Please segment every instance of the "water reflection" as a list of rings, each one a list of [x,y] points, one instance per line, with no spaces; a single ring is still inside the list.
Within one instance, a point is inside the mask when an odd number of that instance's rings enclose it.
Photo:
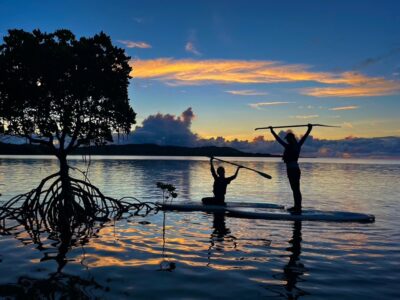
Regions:
[[[171,261],[171,260],[166,253],[166,213],[167,212],[163,211],[163,216],[162,235],[162,255],[161,253],[162,259],[160,263],[160,269],[159,267],[158,271],[165,271],[172,272],[176,267],[176,266],[175,262]]]
[[[302,221],[295,221],[293,225],[293,231],[292,238],[288,243],[292,245],[286,249],[291,252],[288,264],[284,268],[284,278],[287,282],[285,287],[288,292],[288,299],[297,299],[301,296],[308,294],[297,287],[297,283],[302,280],[301,276],[305,273],[306,269],[300,259],[301,250],[302,232],[301,234],[302,226]]]
[[[223,240],[226,235],[230,233],[230,229],[226,227],[225,218],[225,212],[215,212],[217,213],[213,213],[213,224],[212,228],[214,229],[213,233],[211,235],[211,240]]]
[[[10,300],[10,296],[14,299],[91,299],[101,297],[109,289],[103,287],[99,284],[91,277],[88,279],[84,279],[78,276],[71,275],[57,272],[58,273],[50,274],[49,278],[43,279],[39,279],[26,276],[20,277],[16,283],[0,285],[0,296]]]
[[[50,228],[40,228],[31,223],[27,220],[8,220],[8,222],[14,221],[14,226],[7,225],[3,219],[0,235],[13,235],[25,245],[33,244],[37,245],[36,249],[40,250],[43,254],[40,262],[55,261],[57,265],[56,272],[50,274],[49,278],[39,279],[28,276],[23,276],[19,277],[16,283],[0,285],[0,296],[7,297],[14,297],[18,299],[53,299],[66,298],[89,299],[93,298],[95,292],[106,290],[92,278],[88,279],[83,279],[79,276],[71,275],[64,273],[63,270],[68,261],[67,255],[72,248],[79,246],[83,248],[89,241],[90,238],[96,236],[103,224],[99,223],[94,223],[60,222],[57,226],[57,231]]]
[[[20,241],[25,245],[33,244],[36,245],[36,249],[43,253],[43,257],[40,261],[54,260],[57,264],[57,272],[60,273],[67,263],[67,255],[70,250],[75,247],[82,247],[89,242],[92,237],[96,237],[100,229],[104,226],[103,223],[95,222],[89,223],[65,222],[65,218],[59,218],[64,221],[59,222],[56,230],[52,228],[38,227],[28,219],[22,220],[2,220],[0,228],[0,235],[13,235],[16,239]]]
[[[277,293],[290,300],[299,299],[300,297],[308,294],[307,292],[298,287],[298,283],[302,282],[303,280],[302,276],[307,270],[304,265],[301,261],[300,257],[302,249],[301,250],[302,236],[302,221],[295,221],[293,224],[292,233],[292,237],[288,242],[290,246],[286,248],[286,251],[290,252],[289,259],[286,265],[284,265],[282,274],[272,276],[276,279],[284,281],[286,283],[282,286],[286,291],[283,293]]]
[[[226,218],[225,212],[218,212],[211,214],[213,215],[212,232],[210,238],[210,246],[208,250],[208,261],[207,266],[210,267],[212,263],[213,256],[218,257],[218,251],[220,256],[224,254],[222,253],[227,245],[231,249],[235,249],[237,245],[236,242],[236,237],[232,236],[230,229],[226,227],[225,217]]]
[[[20,232],[16,241],[12,236],[2,236],[0,240],[0,264],[2,275],[0,285],[0,297],[26,297],[28,291],[39,298],[62,298],[68,286],[77,298],[142,298],[163,299],[166,295],[173,299],[239,298],[256,299],[262,298],[295,299],[321,298],[326,299],[398,299],[399,257],[398,202],[400,165],[350,165],[330,163],[307,162],[302,165],[304,171],[304,205],[318,209],[354,210],[375,213],[379,222],[372,224],[326,224],[236,219],[214,214],[170,212],[166,214],[151,214],[143,218],[138,216],[96,227],[88,241],[78,239],[79,234],[49,235],[42,233],[35,243],[29,234]],[[89,175],[93,182],[108,194],[117,197],[130,195],[157,201],[160,195],[154,184],[155,180],[170,182],[177,186],[180,200],[198,200],[208,194],[212,185],[208,161],[172,161],[126,160],[116,163],[112,160],[92,161]],[[243,164],[270,173],[275,181],[266,181],[250,173],[239,178],[229,191],[229,201],[267,202],[290,204],[291,195],[285,194],[288,189],[284,170],[279,161],[249,162]],[[4,200],[37,186],[37,179],[55,171],[57,162],[50,160],[2,160],[0,164],[0,187]],[[58,290],[58,294],[44,291],[45,285],[50,290]],[[166,271],[158,271],[166,260]],[[175,263],[175,270],[170,267],[170,262]],[[72,163],[79,166],[79,161]]]

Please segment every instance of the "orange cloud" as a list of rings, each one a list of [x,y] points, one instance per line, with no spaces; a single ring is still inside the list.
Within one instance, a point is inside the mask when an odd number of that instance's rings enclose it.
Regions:
[[[342,107],[337,107],[331,108],[328,110],[337,111],[352,110],[357,109],[360,107],[358,106],[344,106]]]
[[[400,82],[392,80],[386,80],[382,78],[376,79],[371,77],[371,80],[360,84],[355,84],[351,86],[343,87],[331,87],[313,88],[303,89],[303,94],[311,96],[320,97],[355,97],[378,96],[391,95],[396,94],[400,92]]]
[[[130,61],[133,70],[131,75],[135,78],[148,79],[156,79],[161,80],[171,85],[195,85],[211,83],[224,83],[245,84],[258,83],[262,84],[290,82],[311,82],[336,86],[330,86],[314,88],[307,88],[302,90],[302,94],[318,97],[354,97],[369,96],[388,95],[400,92],[400,82],[386,79],[379,77],[370,77],[362,74],[351,72],[334,73],[330,72],[319,72],[311,71],[309,66],[300,64],[285,64],[275,61],[220,60],[203,60],[160,58],[161,59],[141,60]]]
[[[316,75],[318,73],[307,72],[305,65],[281,65],[277,62],[271,61],[252,61],[230,60],[190,60],[192,59],[177,60],[165,58],[150,60],[137,60],[131,62],[134,71],[132,76],[136,78],[156,78],[167,81],[172,81],[183,84],[188,83],[193,84],[217,82],[228,83],[270,83],[300,81],[312,81],[321,80],[329,82],[335,80],[327,73],[319,73],[319,80]]]

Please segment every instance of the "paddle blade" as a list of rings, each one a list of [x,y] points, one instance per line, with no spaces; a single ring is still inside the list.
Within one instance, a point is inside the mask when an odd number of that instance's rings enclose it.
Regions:
[[[256,172],[263,177],[268,179],[272,179],[272,176],[269,175],[265,173],[260,172]]]
[[[312,126],[326,127],[337,128],[341,128],[341,126],[331,125],[317,124],[316,124]]]

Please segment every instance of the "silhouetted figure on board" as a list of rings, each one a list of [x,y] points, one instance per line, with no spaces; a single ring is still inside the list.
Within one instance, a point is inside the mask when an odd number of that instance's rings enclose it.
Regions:
[[[207,197],[202,199],[203,204],[221,205],[225,205],[225,196],[228,184],[237,177],[239,170],[242,167],[238,167],[234,175],[230,177],[225,177],[225,169],[222,167],[218,167],[216,172],[213,163],[214,158],[210,158],[211,173],[214,179],[213,189],[214,197]]]
[[[293,133],[289,132],[285,138],[287,143],[282,140],[275,132],[271,126],[270,128],[271,132],[275,138],[285,149],[282,158],[286,165],[287,169],[287,174],[293,194],[294,200],[294,207],[288,209],[291,213],[296,214],[300,214],[302,207],[302,196],[300,190],[300,181],[301,173],[298,161],[299,156],[302,146],[309,135],[312,129],[312,124],[308,124],[308,129],[304,136],[298,141]]]

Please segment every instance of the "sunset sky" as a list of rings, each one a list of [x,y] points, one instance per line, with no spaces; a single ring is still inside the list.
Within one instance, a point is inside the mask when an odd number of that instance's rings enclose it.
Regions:
[[[146,117],[157,113],[179,115],[190,106],[195,115],[191,130],[206,138],[219,136],[251,140],[261,133],[253,131],[255,127],[274,125],[313,123],[341,125],[341,129],[315,129],[313,136],[334,139],[350,136],[368,137],[400,136],[400,1],[158,1],[0,1],[0,35],[5,35],[8,29],[19,28],[30,31],[36,28],[49,32],[62,28],[70,29],[78,36],[89,36],[102,31],[110,35],[115,45],[125,48],[132,59],[133,77],[129,90],[132,106],[137,113],[138,126]]]

